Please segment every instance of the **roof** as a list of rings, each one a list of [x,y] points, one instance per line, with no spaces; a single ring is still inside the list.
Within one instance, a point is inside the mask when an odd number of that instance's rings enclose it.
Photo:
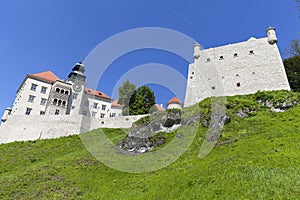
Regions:
[[[119,104],[118,103],[118,99],[117,99],[113,101],[112,102],[112,106],[117,107],[123,107],[123,105]]]
[[[181,105],[182,104],[180,100],[175,96],[176,97],[174,97],[168,101],[166,105],[168,106],[170,104],[177,103],[175,104],[180,104]]]
[[[157,104],[153,105],[157,108],[157,111],[164,111],[165,109],[161,106],[163,105]]]
[[[58,80],[60,79],[51,71],[44,71],[46,72],[42,72],[34,74],[28,74],[28,77],[38,78],[39,79],[49,82],[53,83]]]
[[[107,95],[104,93],[100,91],[94,90],[89,88],[85,88],[85,91],[86,93],[94,96],[103,98],[111,100],[111,98]]]

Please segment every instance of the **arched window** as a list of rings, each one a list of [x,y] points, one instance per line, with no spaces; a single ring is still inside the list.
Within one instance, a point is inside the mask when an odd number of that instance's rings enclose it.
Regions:
[[[58,105],[61,105],[62,101],[60,100],[58,100]]]
[[[64,90],[62,88],[61,93],[64,94]]]
[[[53,104],[57,104],[57,99],[54,99],[53,102]]]
[[[65,91],[65,94],[68,95],[70,93],[67,91]]]
[[[66,101],[63,101],[62,104],[64,106],[66,106]]]
[[[56,92],[60,92],[60,89],[58,88],[56,88]]]

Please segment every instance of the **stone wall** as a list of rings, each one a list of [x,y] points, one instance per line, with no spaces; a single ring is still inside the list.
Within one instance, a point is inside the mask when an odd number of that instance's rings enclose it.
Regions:
[[[207,97],[214,96],[228,96],[249,94],[257,92],[259,90],[290,90],[290,88],[280,54],[276,43],[272,45],[268,42],[268,37],[258,39],[252,38],[245,42],[238,43],[199,51],[200,58],[195,58],[195,62],[189,65],[188,80],[184,107],[185,106],[189,106],[198,102]]]
[[[7,143],[17,141],[26,141],[31,140],[44,139],[57,138],[81,133],[82,132],[99,128],[127,128],[131,127],[132,123],[146,115],[130,116],[125,116],[110,118],[103,118],[103,119],[91,117],[64,115],[66,116],[61,116],[14,116],[10,118],[4,123],[0,126],[0,143]]]

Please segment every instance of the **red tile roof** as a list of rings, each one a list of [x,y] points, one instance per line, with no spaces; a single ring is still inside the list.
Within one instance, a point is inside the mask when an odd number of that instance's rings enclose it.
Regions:
[[[176,103],[181,105],[181,102],[176,96],[174,97],[170,100],[168,101],[166,105],[168,106],[168,105],[172,103]]]
[[[28,77],[31,77],[40,79],[44,80],[48,82],[54,83],[56,81],[60,79],[52,72],[50,71],[44,71],[46,72],[42,72],[34,74],[28,74]]]
[[[157,104],[153,105],[156,107],[158,111],[164,111],[165,110],[161,105]]]
[[[117,107],[123,107],[123,105],[119,104],[118,103],[118,99],[117,99],[113,101],[112,102],[112,106]]]
[[[111,100],[111,98],[107,95],[104,93],[100,91],[94,90],[89,88],[85,88],[86,93],[94,96],[99,97],[105,98]]]

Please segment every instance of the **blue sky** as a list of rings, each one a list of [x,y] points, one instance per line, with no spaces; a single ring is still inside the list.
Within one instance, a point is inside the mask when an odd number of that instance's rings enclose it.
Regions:
[[[66,79],[73,66],[81,57],[85,58],[99,43],[116,34],[131,29],[145,27],[162,27],[178,31],[196,40],[205,48],[213,47],[246,40],[250,37],[265,37],[265,31],[269,25],[277,28],[278,45],[282,54],[288,46],[291,40],[299,38],[299,12],[296,7],[296,3],[292,0],[254,0],[250,1],[236,0],[219,1],[215,0],[191,0],[187,1],[169,0],[112,0],[108,1],[98,0],[79,1],[63,0],[40,1],[26,0],[12,1],[0,1],[0,56],[1,60],[0,109],[1,114],[5,107],[12,106],[18,88],[27,74],[50,70],[57,74],[62,79]],[[105,72],[103,79],[99,82],[98,89],[112,96],[115,85],[124,73],[139,65],[150,63],[159,63],[172,67],[184,76],[187,74],[188,62],[181,58],[168,52],[152,49],[146,49],[129,53],[114,61]],[[172,92],[167,88],[153,84],[149,84],[156,94],[158,103],[164,103],[173,96]],[[190,49],[192,59],[193,45]]]

